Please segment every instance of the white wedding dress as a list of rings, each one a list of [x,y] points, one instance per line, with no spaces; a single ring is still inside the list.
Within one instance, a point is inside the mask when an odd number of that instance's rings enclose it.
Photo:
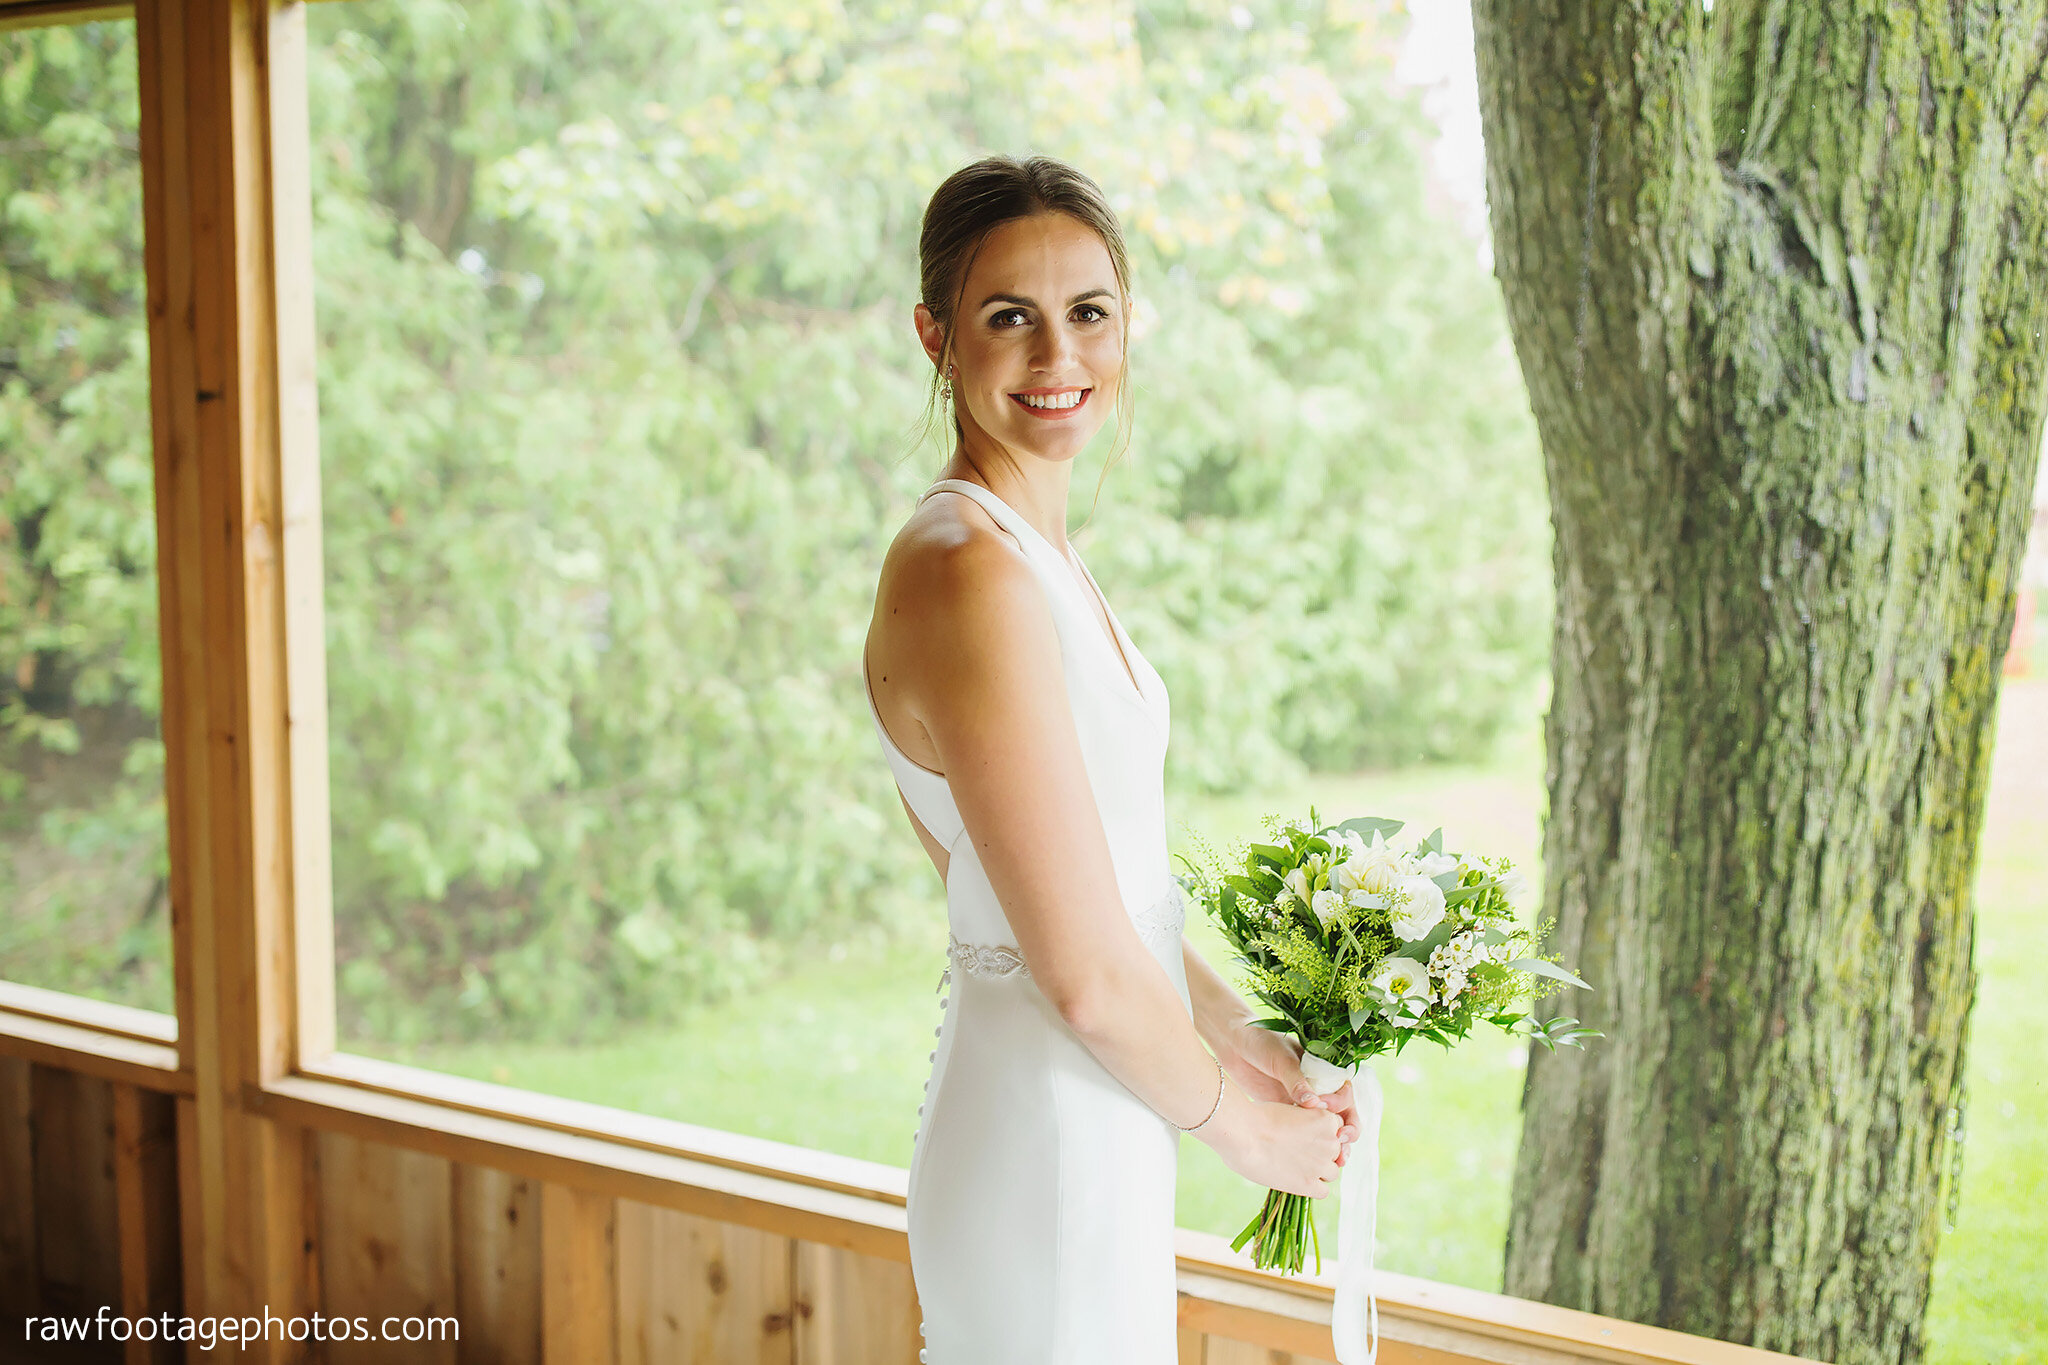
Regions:
[[[918,1359],[930,1365],[1176,1365],[1175,1191],[1179,1130],[1107,1071],[1053,1009],[1030,975],[1004,911],[964,830],[946,778],[909,760],[890,739],[868,693],[883,748],[906,800],[931,835],[948,849],[949,983],[910,1164],[907,1203],[909,1250],[925,1340]],[[1124,908],[1187,1007],[1188,991],[1180,947],[1185,908],[1170,872],[1162,782],[1170,715],[1165,687],[1103,602],[1117,635],[1113,644],[1082,585],[1064,555],[991,491],[964,480],[940,480],[924,496],[948,489],[973,499],[1016,541],[1044,588],[1059,637],[1067,690]]]

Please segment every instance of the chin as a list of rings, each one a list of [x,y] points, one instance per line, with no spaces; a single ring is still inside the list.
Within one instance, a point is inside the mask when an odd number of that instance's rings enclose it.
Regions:
[[[1014,433],[1010,444],[1039,458],[1054,463],[1071,462],[1083,452],[1099,430],[1099,426],[1094,431],[1050,433],[1032,431]]]

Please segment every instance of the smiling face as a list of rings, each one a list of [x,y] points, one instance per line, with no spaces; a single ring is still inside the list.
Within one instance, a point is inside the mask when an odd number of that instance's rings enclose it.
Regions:
[[[1115,408],[1124,351],[1125,305],[1108,248],[1095,230],[1068,214],[1054,212],[1013,220],[990,231],[973,259],[957,302],[950,355],[959,421],[969,449],[989,444],[1052,461],[1069,461],[1082,450]],[[920,303],[916,322],[929,355],[938,363],[945,342],[944,331]]]

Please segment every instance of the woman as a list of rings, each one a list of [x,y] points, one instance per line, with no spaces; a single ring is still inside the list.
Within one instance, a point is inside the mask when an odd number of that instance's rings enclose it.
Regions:
[[[1120,228],[1095,183],[1059,161],[992,157],[959,170],[932,195],[921,231],[921,296],[914,319],[957,436],[951,460],[888,550],[863,660],[872,712],[915,831],[946,883],[951,933],[948,998],[911,1161],[907,1214],[928,1365],[1171,1365],[1176,1360],[1174,1206],[1178,1132],[1193,1132],[1252,1184],[1321,1197],[1330,1191],[1353,1133],[1350,1088],[1317,1098],[1300,1077],[1298,1044],[1250,1024],[1252,1010],[1182,938],[1183,906],[1169,870],[1162,779],[1170,710],[1162,681],[1126,635],[1065,537],[1071,464],[1115,407],[1126,413],[1129,275]]]

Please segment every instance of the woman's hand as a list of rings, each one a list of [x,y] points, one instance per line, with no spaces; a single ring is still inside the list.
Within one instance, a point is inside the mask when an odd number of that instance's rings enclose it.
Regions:
[[[1253,1099],[1294,1103],[1303,1107],[1328,1109],[1340,1119],[1339,1140],[1344,1145],[1337,1164],[1342,1165],[1348,1156],[1349,1143],[1357,1138],[1359,1127],[1354,1090],[1349,1081],[1330,1095],[1318,1095],[1300,1071],[1301,1045],[1289,1036],[1245,1022],[1233,1025],[1226,1033],[1219,1057],[1228,1075]]]
[[[1341,1124],[1333,1113],[1315,1107],[1251,1100],[1232,1088],[1224,1105],[1231,1110],[1225,1132],[1218,1134],[1211,1144],[1230,1169],[1254,1185],[1311,1198],[1325,1198],[1336,1189],[1345,1150],[1336,1137]]]

